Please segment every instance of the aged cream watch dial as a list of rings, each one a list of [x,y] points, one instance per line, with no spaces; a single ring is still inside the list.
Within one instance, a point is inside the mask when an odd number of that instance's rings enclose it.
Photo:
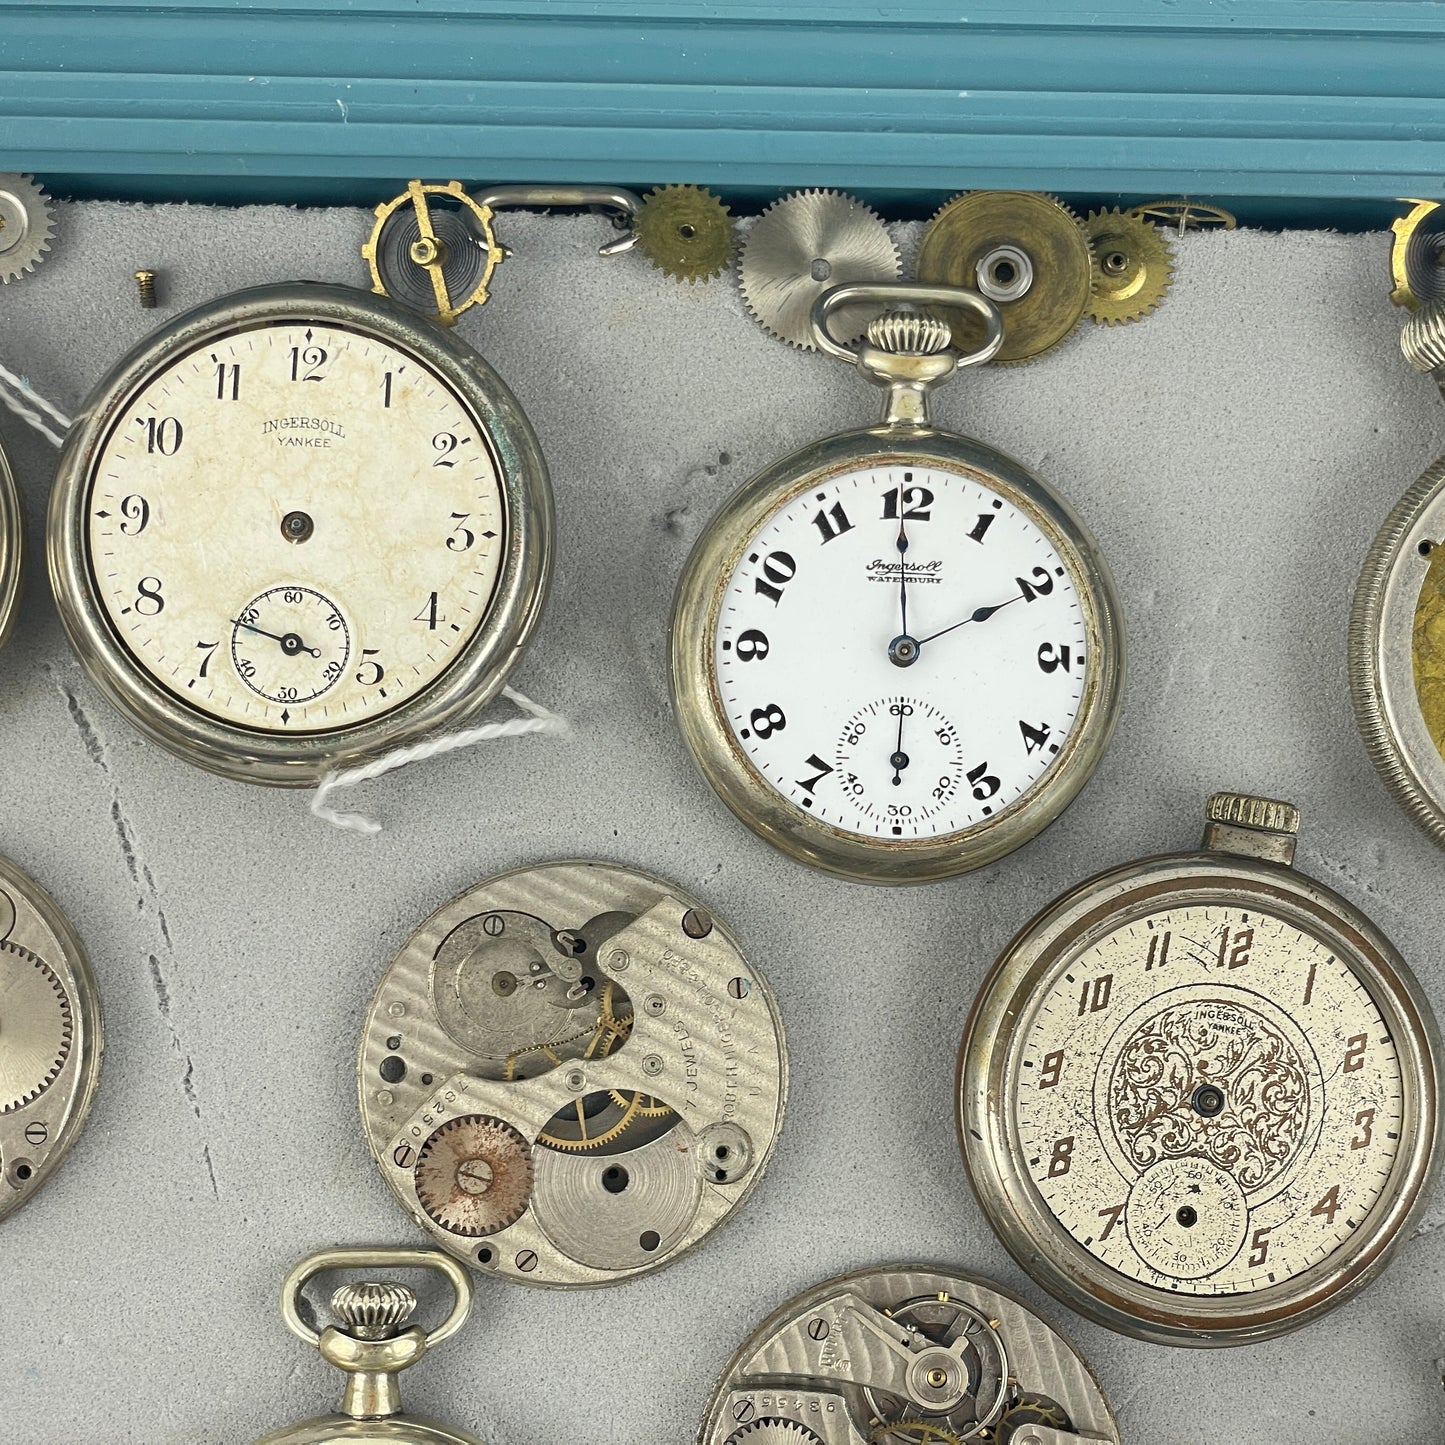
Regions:
[[[90,436],[70,451],[51,527],[59,596],[68,625],[103,687],[165,741],[209,753],[195,760],[247,775],[314,771],[320,758],[389,743],[494,691],[536,609],[545,575],[546,483],[530,432],[501,383],[461,344],[382,302],[335,288],[291,287],[232,297],[170,327],[106,386]]]
[[[964,1154],[984,1205],[1014,1252],[1031,1251],[1042,1281],[1108,1324],[1176,1342],[1231,1342],[1280,1332],[1339,1302],[1377,1270],[1406,1216],[1427,1194],[1435,1153],[1435,1028],[1423,998],[1393,950],[1348,903],[1282,866],[1293,850],[1294,810],[1268,801],[1224,795],[1211,801],[1210,853],[1146,861],[1079,886],[1020,934],[984,986],[961,1054],[960,1103]]]
[[[1035,520],[978,479],[936,466],[862,467],[795,494],[748,539],[723,592],[716,632],[716,686],[734,736],[753,768],[795,806],[839,830],[880,839],[938,838],[987,819],[1022,797],[1058,757],[1078,716],[1089,663],[1089,636],[1074,577],[1057,549]]]

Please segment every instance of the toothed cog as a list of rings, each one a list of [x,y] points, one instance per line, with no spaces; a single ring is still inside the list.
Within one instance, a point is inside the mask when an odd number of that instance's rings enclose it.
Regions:
[[[34,269],[48,251],[55,227],[49,197],[31,175],[0,173],[0,282],[8,282]]]
[[[0,941],[0,1113],[8,1113],[34,1100],[56,1079],[70,1054],[73,1032],[71,1004],[62,982],[44,961],[13,943]]]
[[[1117,209],[1090,213],[1084,225],[1098,265],[1087,312],[1095,322],[1112,325],[1137,321],[1156,309],[1173,281],[1173,260],[1169,242],[1157,228],[1144,219]]]
[[[823,1445],[821,1438],[808,1428],[795,1422],[777,1419],[766,1419],[753,1422],[729,1437],[725,1445]]]
[[[413,1171],[418,1201],[432,1220],[452,1233],[474,1238],[492,1234],[516,1221],[526,1209],[532,1193],[533,1167],[529,1146],[523,1136],[509,1124],[482,1114],[460,1117],[436,1129],[423,1146]]]
[[[644,197],[633,224],[638,247],[654,266],[673,279],[691,284],[716,277],[726,266],[732,251],[733,225],[728,206],[709,191],[695,186],[669,185],[651,191]]]

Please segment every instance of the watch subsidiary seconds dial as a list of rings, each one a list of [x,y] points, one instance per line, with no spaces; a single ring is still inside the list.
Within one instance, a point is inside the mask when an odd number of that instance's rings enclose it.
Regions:
[[[899,312],[876,320],[857,354],[840,347],[826,334],[826,316],[847,302],[917,300],[972,306],[996,323],[996,309],[970,291],[881,286],[837,288],[820,302],[819,341],[890,391],[883,425],[817,442],[767,468],[724,504],[695,547],[679,584],[673,625],[672,684],[682,730],[705,775],[727,804],[761,836],[805,862],[872,882],[916,882],[960,873],[1000,857],[1048,825],[1078,792],[1103,753],[1115,718],[1122,668],[1121,626],[1110,577],[1087,531],[1066,505],[1021,464],[977,442],[928,425],[924,392],[963,365],[988,358],[996,341],[969,357],[950,351],[946,324]]]
[[[21,595],[25,541],[25,527],[24,514],[14,476],[4,451],[0,446],[0,647],[4,646],[12,630]]]
[[[1291,869],[1298,815],[1288,804],[1223,793],[1210,800],[1204,852],[1143,860],[1092,878],[1052,904],[1017,935],[985,982],[970,1018],[960,1054],[959,1114],[961,1149],[977,1195],[1003,1242],[1038,1281],[1078,1310],[1115,1329],[1169,1344],[1236,1344],[1283,1334],[1341,1303],[1376,1276],[1428,1198],[1438,1163],[1437,1030],[1427,1001],[1391,943],[1345,899]]]
[[[191,761],[229,776],[269,783],[308,784],[326,772],[464,721],[498,691],[539,615],[550,563],[551,499],[543,460],[527,420],[497,375],[465,344],[387,301],[339,287],[293,284],[239,293],[193,311],[144,342],[102,383],[66,446],[51,507],[49,541],[52,581],[67,630],[96,686],[149,736]]]
[[[102,1050],[100,1009],[95,982],[81,942],[51,896],[9,860],[0,857],[0,1220],[25,1203],[50,1177],[78,1136],[95,1096]]]

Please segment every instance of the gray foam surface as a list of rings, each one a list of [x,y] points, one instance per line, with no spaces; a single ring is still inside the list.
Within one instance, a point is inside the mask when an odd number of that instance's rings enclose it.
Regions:
[[[396,1206],[366,1152],[357,1118],[353,1054],[364,1009],[386,960],[430,911],[483,876],[553,855],[599,855],[672,877],[713,904],[772,980],[788,1026],[794,1079],[787,1125],[771,1171],[736,1220],[671,1270],[613,1290],[549,1294],[482,1280],[471,1326],[404,1382],[410,1404],[502,1444],[675,1445],[690,1438],[717,1371],[761,1316],[822,1277],[878,1261],[931,1260],[1000,1280],[1074,1338],[1099,1373],[1129,1442],[1373,1442],[1445,1436],[1438,1358],[1445,1352],[1445,1197],[1376,1285],[1326,1322],[1265,1346],[1226,1352],[1152,1348],[1085,1323],[1039,1291],[998,1245],[972,1199],[954,1144],[952,1086],[959,1033],[983,973],[1016,928],[1062,889],[1104,865],[1196,844],[1205,795],[1224,786],[1293,799],[1305,816],[1298,864],[1364,907],[1402,948],[1438,1005],[1445,1000],[1439,853],[1386,796],[1354,731],[1343,664],[1347,609],[1365,548],[1397,496],[1440,449],[1445,420],[1432,386],[1399,362],[1381,235],[1214,233],[1185,238],[1173,296],[1144,326],[1084,331],[1040,365],[964,376],[940,400],[943,420],[1025,460],[1061,489],[1094,528],[1119,582],[1132,652],[1119,731],[1104,764],[1077,804],[1043,837],[987,872],[921,890],[879,891],[819,876],[782,859],[735,822],[698,776],[670,718],[665,669],[670,593],[689,547],[727,492],[783,451],[873,417],[876,397],[840,364],[778,345],[753,325],[729,283],[675,287],[635,256],[598,259],[598,221],[507,217],[494,301],[460,326],[522,399],[551,462],[559,513],[558,571],[541,633],[513,682],[575,723],[572,737],[499,743],[427,763],[357,791],[388,830],[368,840],[311,820],[301,795],[214,780],[142,741],[92,690],[64,640],[39,560],[54,450],[6,413],[0,424],[31,508],[32,564],[17,633],[0,662],[0,847],[54,892],[88,944],[102,988],[108,1044],[97,1105],[75,1152],[37,1199],[0,1228],[0,1438],[17,1442],[231,1442],[333,1407],[338,1376],[285,1332],[275,1306],[281,1277],[305,1253],[342,1242],[425,1242]],[[300,277],[361,283],[362,212],[63,206],[54,254],[34,275],[0,290],[0,360],[72,411],[122,350],[177,310],[247,284]],[[141,312],[130,273],[144,265],[163,272],[163,311]]]

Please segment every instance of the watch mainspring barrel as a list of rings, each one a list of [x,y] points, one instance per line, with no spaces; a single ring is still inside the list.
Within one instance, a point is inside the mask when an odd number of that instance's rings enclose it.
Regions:
[[[668,883],[609,863],[569,862],[538,865],[483,882],[446,905],[420,928],[387,968],[366,1017],[357,1064],[361,1113],[368,1144],[391,1191],[438,1246],[480,1270],[523,1284],[571,1288],[611,1283],[661,1268],[700,1242],[743,1204],[763,1174],[782,1126],[788,1064],[780,1019],[767,982],[708,908]]]
[[[298,785],[467,719],[500,689],[538,618],[550,568],[551,495],[539,444],[519,406],[495,372],[461,340],[387,300],[336,286],[289,284],[236,293],[185,314],[144,341],[102,381],[67,440],[50,509],[48,543],[52,583],[67,632],[95,685],[146,735],[195,764],[241,780]]]
[[[1088,879],[1049,906],[1013,939],[980,990],[959,1052],[959,1139],[974,1191],[1000,1238],[1038,1281],[1076,1309],[1115,1329],[1173,1345],[1237,1344],[1268,1338],[1311,1321],[1352,1296],[1378,1274],[1427,1200],[1438,1165],[1438,1034],[1430,1007],[1399,953],[1348,901],[1291,868],[1298,815],[1287,803],[1224,793],[1210,800],[1204,851],[1142,860]]]
[[[82,944],[52,897],[8,859],[0,858],[0,1220],[26,1203],[57,1169],[85,1123],[96,1091],[102,1048],[100,1009],[97,988]]]
[[[921,1265],[892,1265],[857,1271],[822,1283],[787,1302],[761,1323],[732,1357],[707,1403],[697,1445],[913,1445],[970,1440],[1066,1445],[1118,1445],[1119,1435],[1110,1405],[1086,1361],[1067,1340],[1000,1286],[970,1275]]]
[[[25,517],[14,475],[4,450],[0,445],[0,647],[4,646],[12,631],[21,596],[25,547]]]

